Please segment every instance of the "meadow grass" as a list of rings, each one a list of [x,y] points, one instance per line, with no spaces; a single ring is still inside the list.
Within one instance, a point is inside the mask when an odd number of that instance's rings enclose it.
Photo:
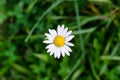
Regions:
[[[119,80],[120,78],[120,22],[119,24],[120,18],[120,0],[43,0],[45,1],[39,0],[1,0],[0,3],[0,80]],[[46,44],[42,43],[45,38],[44,34],[48,32],[48,29],[56,29],[57,25],[61,25],[63,24],[71,30],[72,30],[75,37],[72,41],[75,45],[72,49],[72,52],[70,56],[61,57],[60,59],[56,59],[52,56],[45,50]]]

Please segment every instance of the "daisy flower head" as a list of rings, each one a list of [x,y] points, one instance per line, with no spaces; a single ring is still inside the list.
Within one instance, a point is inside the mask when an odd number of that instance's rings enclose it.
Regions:
[[[68,46],[73,46],[75,45],[71,43],[70,40],[72,40],[74,37],[74,35],[72,35],[72,31],[68,31],[68,30],[67,26],[65,29],[64,25],[60,26],[61,25],[58,25],[57,30],[56,32],[54,29],[49,29],[49,33],[45,33],[46,39],[42,42],[48,44],[48,46],[46,46],[47,52],[51,54],[49,55],[54,55],[54,57],[59,59],[62,55],[64,58],[65,54],[69,56],[70,56],[70,52],[72,52],[71,48]]]

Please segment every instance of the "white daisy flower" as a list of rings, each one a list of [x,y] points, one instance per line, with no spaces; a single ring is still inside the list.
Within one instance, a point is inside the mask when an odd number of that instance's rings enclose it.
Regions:
[[[54,57],[59,59],[62,54],[63,58],[65,55],[65,54],[69,56],[70,56],[70,52],[72,52],[71,48],[68,46],[73,46],[75,45],[70,42],[68,42],[74,38],[74,35],[71,35],[72,31],[68,31],[68,30],[67,26],[65,29],[64,25],[60,26],[61,25],[58,25],[57,30],[56,32],[54,29],[49,29],[49,33],[45,33],[46,38],[47,39],[43,41],[44,43],[49,44],[46,48],[48,53],[50,53],[50,55],[54,55]]]

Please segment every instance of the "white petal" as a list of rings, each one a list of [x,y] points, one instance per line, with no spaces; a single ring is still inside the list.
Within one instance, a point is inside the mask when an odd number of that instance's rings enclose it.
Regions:
[[[56,47],[54,44],[50,47],[51,50],[50,55],[53,55],[55,53]]]
[[[60,48],[57,48],[57,57],[59,60],[60,56]]]
[[[58,25],[57,30],[58,35],[60,35],[60,31],[61,31],[60,25]]]
[[[53,47],[54,55],[54,56],[56,59],[58,55],[57,54],[57,47],[53,44],[54,49]]]
[[[63,58],[65,55],[65,51],[63,47],[61,47],[61,50],[60,48]]]
[[[51,50],[50,55],[53,55],[55,53],[52,51]]]
[[[65,35],[65,37],[69,37],[67,36],[71,35],[72,31],[68,31]]]
[[[56,59],[57,55],[57,49],[55,49],[54,56]]]
[[[70,53],[67,51],[64,52],[69,56],[70,56]]]
[[[66,45],[70,46],[74,46],[74,44],[69,42],[66,42]]]
[[[53,38],[50,34],[46,33],[45,32],[45,37],[46,35],[49,40],[53,40]]]
[[[66,27],[63,32],[65,33],[63,34],[67,33],[68,29],[68,27]]]
[[[64,25],[61,26],[61,30],[60,35],[64,30]]]
[[[43,41],[43,43],[46,43],[49,44],[54,42],[51,40],[47,40]]]
[[[53,30],[49,29],[49,33],[51,34],[52,32],[51,31]]]
[[[50,46],[52,47],[49,47],[47,51],[48,53],[53,52],[53,45]]]
[[[64,25],[63,24],[60,28],[59,25],[57,31],[59,36],[60,34],[61,36],[61,32],[62,33],[64,29]]]
[[[56,48],[54,44],[51,45],[45,48],[48,48],[47,52],[50,53],[51,56],[54,52],[55,54],[55,48]]]
[[[74,37],[74,35],[72,35],[67,37],[66,37],[65,41],[66,39],[66,43],[67,42],[73,39]]]
[[[64,38],[68,30],[68,28],[65,28],[60,35],[64,36]]]
[[[50,45],[46,46],[46,49],[53,47],[54,49],[53,45],[54,47],[54,44],[48,44]]]
[[[53,48],[49,48],[50,52],[49,50],[50,55],[53,55],[54,53],[54,52]]]
[[[66,45],[64,45],[64,48],[70,52],[72,52],[71,48]]]
[[[57,32],[54,30],[52,30],[52,36],[55,38],[57,36]]]
[[[49,28],[49,32],[52,37],[52,30],[50,29]]]
[[[60,26],[63,28],[61,29],[64,29],[64,25]]]
[[[64,31],[64,25],[63,25],[61,27]]]
[[[49,32],[54,39],[55,37],[56,35],[57,37],[57,33],[54,29],[50,30],[49,28]]]
[[[66,46],[63,46],[65,54],[66,53],[69,57],[70,55],[69,51],[64,47]]]
[[[48,53],[51,52],[51,48],[50,47],[47,51]]]

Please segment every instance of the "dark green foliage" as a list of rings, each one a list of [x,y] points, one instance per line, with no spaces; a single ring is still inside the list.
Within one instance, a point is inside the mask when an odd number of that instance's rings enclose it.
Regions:
[[[72,80],[119,80],[120,78],[120,21],[120,0],[63,0],[0,0],[0,80],[61,80],[65,79]],[[56,59],[52,56],[50,56],[45,49],[46,45],[42,43],[44,39],[44,33],[48,32],[48,29],[56,29],[57,25],[61,25],[63,24],[67,27],[72,30],[75,37],[72,42],[76,46],[72,47],[73,51],[70,56],[61,57],[60,59]]]

